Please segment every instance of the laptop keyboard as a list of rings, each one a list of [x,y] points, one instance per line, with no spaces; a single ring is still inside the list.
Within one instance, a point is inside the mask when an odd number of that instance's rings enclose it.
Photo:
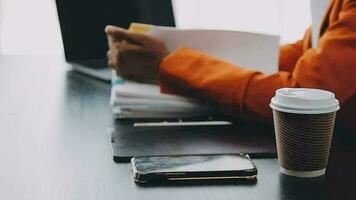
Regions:
[[[108,68],[107,61],[106,59],[97,59],[93,60],[87,60],[77,61],[73,62],[84,66],[85,66],[89,68],[95,69],[99,69]]]

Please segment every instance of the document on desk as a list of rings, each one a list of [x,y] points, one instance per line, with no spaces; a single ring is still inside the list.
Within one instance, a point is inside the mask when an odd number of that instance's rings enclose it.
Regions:
[[[214,30],[192,29],[179,29],[172,27],[157,26],[144,24],[132,23],[129,29],[130,31],[143,33],[154,36],[164,41],[171,53],[181,47],[189,47],[227,61],[240,66],[260,71],[267,74],[271,74],[278,71],[279,43],[279,36],[257,33],[236,31]]]
[[[158,85],[143,83],[139,83],[122,79],[121,81],[114,81],[112,88],[111,99],[112,112],[116,118],[185,118],[202,116],[206,116],[215,112],[208,106],[195,99],[175,95],[163,94],[160,93],[160,89]],[[113,79],[119,80],[121,79],[113,74]]]

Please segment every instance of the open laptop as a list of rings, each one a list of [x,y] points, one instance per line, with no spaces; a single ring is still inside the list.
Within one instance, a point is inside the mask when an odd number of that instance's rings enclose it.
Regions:
[[[171,0],[153,0],[155,1],[142,0],[56,0],[57,9],[58,13],[64,48],[66,61],[72,65],[73,69],[99,79],[109,81],[111,80],[111,71],[107,66],[106,52],[108,48],[106,36],[104,31],[105,25],[116,25],[127,29],[131,22],[135,22],[152,24],[166,26],[175,26],[172,4]]]

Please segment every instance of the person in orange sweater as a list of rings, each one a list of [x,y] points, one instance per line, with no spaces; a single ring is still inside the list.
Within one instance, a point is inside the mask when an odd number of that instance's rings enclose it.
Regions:
[[[163,42],[156,38],[137,33],[131,33],[124,29],[113,26],[107,26],[105,30],[108,38],[109,49],[107,54],[109,65],[116,69],[119,75],[127,78],[159,81],[162,93],[173,93],[186,96],[191,96],[217,105],[222,113],[249,120],[272,123],[272,112],[269,105],[271,99],[278,88],[289,87],[317,88],[332,91],[340,102],[341,108],[337,115],[337,126],[344,127],[356,135],[356,0],[330,0],[320,25],[316,46],[312,46],[312,32],[311,27],[307,30],[302,40],[280,47],[279,72],[268,76],[257,71],[249,70],[210,56],[190,48],[181,48],[169,53]]]

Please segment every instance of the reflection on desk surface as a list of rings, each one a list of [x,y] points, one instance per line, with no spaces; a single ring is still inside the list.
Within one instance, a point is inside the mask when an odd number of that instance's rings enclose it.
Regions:
[[[267,200],[290,199],[294,200],[303,199],[356,199],[356,153],[355,144],[350,138],[338,139],[339,132],[333,140],[332,152],[324,181],[311,183],[306,180],[290,180],[280,174],[277,159],[257,159],[253,160],[259,171],[257,183],[252,185],[231,185],[161,186],[146,188],[135,185],[131,177],[129,164],[115,164],[112,159],[107,128],[120,125],[112,119],[109,101],[110,85],[81,75],[74,72],[67,72],[67,67],[62,58],[53,56],[44,57],[40,56],[0,56],[0,63],[0,167],[0,199],[22,200],[27,199],[50,199],[54,200],[71,199],[79,200],[104,199],[112,200],[120,198],[145,200],[169,199],[173,200],[186,199],[237,199],[241,200],[262,199]]]

